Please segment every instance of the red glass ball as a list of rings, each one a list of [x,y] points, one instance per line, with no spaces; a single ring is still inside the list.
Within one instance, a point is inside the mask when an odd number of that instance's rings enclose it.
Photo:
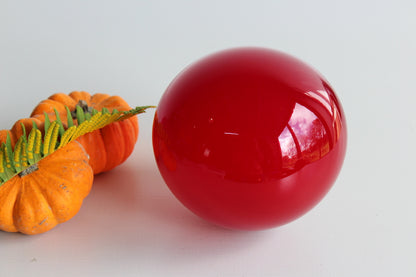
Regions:
[[[153,126],[153,145],[156,161],[162,177],[175,196],[194,213],[211,222],[232,229],[254,230],[275,227],[289,222],[303,215],[320,201],[332,186],[341,168],[345,156],[347,135],[345,117],[340,103],[327,81],[314,69],[294,57],[274,50],[259,48],[236,48],[215,53],[200,60],[185,69],[171,83],[162,97],[156,111]]]

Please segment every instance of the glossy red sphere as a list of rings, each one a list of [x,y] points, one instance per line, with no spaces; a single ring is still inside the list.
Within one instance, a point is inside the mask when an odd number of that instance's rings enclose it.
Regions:
[[[228,228],[250,230],[274,227],[287,223],[301,216],[317,204],[325,195],[334,183],[343,163],[346,149],[346,123],[341,105],[330,85],[318,72],[298,59],[277,51],[260,48],[237,48],[216,53],[200,60],[185,69],[171,83],[162,97],[156,111],[153,127],[153,144],[156,161],[163,178],[174,195],[194,213],[211,222]]]

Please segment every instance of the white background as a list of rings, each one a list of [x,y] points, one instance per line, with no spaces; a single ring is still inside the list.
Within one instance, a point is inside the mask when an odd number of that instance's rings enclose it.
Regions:
[[[154,161],[151,142],[151,128],[154,111],[140,116],[140,137],[134,152],[127,162],[111,172],[97,176],[91,194],[87,197],[81,210],[73,219],[42,235],[30,236],[0,232],[0,276],[292,276],[416,276],[415,256],[416,238],[415,209],[416,183],[412,175],[415,171],[416,115],[415,109],[416,51],[416,6],[414,1],[329,1],[230,1],[222,0],[200,1],[80,1],[14,1],[0,0],[0,127],[7,130],[17,118],[27,117],[36,103],[53,93],[79,90],[121,95],[132,106],[157,104],[169,82],[188,64],[214,51],[237,46],[262,46],[282,50],[306,61],[325,75],[337,92],[347,116],[349,136],[347,156],[341,173],[333,188],[320,204],[305,216],[283,227],[259,232],[234,232],[213,226],[194,216],[175,199],[161,179]]]

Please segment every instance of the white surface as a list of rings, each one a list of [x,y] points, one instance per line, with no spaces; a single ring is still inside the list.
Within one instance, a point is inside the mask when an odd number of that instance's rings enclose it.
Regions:
[[[9,128],[16,119],[27,116],[35,104],[53,93],[80,90],[120,95],[133,105],[157,104],[165,88],[178,72],[195,60],[214,51],[235,46],[264,46],[288,52],[318,68],[328,79],[337,92],[346,112],[349,130],[349,146],[343,169],[334,187],[319,205],[301,219],[280,228],[258,232],[236,232],[220,229],[202,221],[186,210],[172,195],[162,181],[154,162],[151,144],[151,129],[153,112],[140,116],[141,135],[134,153],[127,162],[113,171],[97,177],[93,189],[80,211],[73,219],[42,235],[30,236],[0,232],[0,276],[338,276],[416,276],[415,259],[416,239],[415,208],[416,184],[412,175],[415,166],[416,118],[415,108],[416,22],[414,1],[183,1],[14,1],[0,0],[0,128]]]

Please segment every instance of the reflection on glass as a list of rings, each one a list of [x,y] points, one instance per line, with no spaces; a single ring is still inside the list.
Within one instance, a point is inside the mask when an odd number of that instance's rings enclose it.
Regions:
[[[315,91],[310,91],[304,94],[316,100],[324,106],[327,110],[330,115],[334,114],[333,113],[334,107],[333,101],[329,98],[329,95],[327,91],[323,90],[319,90]]]
[[[329,138],[324,126],[319,118],[311,111],[300,104],[297,103],[294,108],[292,115],[287,125],[278,138],[282,152],[282,168],[283,175],[288,175],[302,167],[319,159],[328,153],[330,149]]]

